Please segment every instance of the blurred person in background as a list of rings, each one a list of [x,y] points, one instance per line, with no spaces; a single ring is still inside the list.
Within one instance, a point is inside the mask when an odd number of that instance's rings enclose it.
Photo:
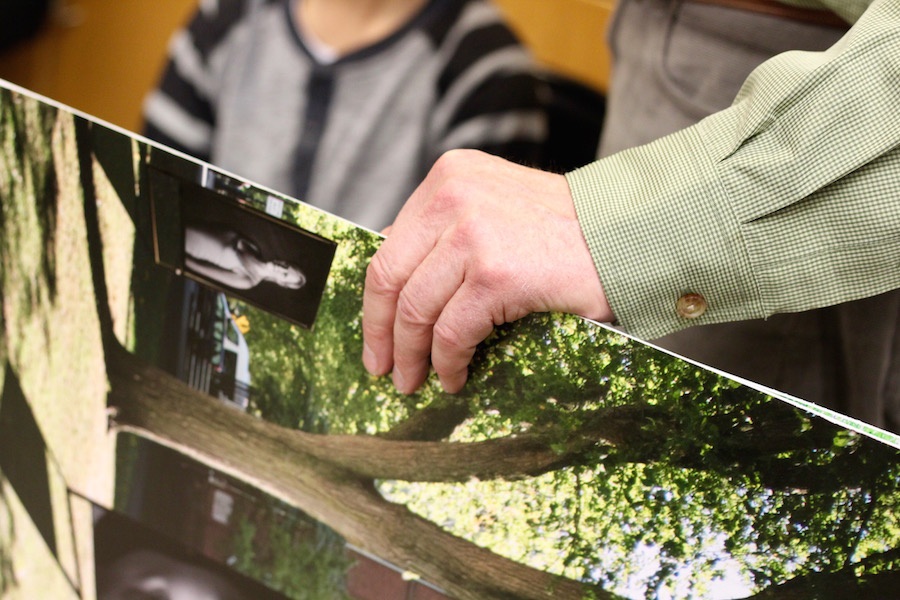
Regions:
[[[377,231],[392,222],[403,203],[442,152],[455,148],[478,148],[523,164],[539,166],[548,123],[541,99],[542,85],[530,56],[488,0],[204,0],[186,28],[176,33],[170,44],[169,60],[158,87],[145,101],[146,136],[198,158]]]

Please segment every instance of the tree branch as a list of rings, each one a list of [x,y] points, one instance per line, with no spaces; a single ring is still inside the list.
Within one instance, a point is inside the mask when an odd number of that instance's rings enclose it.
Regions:
[[[815,572],[806,574],[787,581],[781,584],[768,587],[758,593],[748,597],[747,600],[805,600],[823,598],[895,598],[900,587],[900,572],[891,570],[859,574],[858,569],[863,565],[854,564],[835,572]],[[871,557],[872,561],[878,561],[879,556],[887,561],[896,560],[897,552],[893,550],[884,554]]]
[[[386,432],[378,436],[382,439],[389,440],[424,441],[437,441],[445,439],[450,436],[457,426],[463,422],[471,414],[468,402],[455,397],[451,399],[443,398],[439,404],[433,404],[414,412],[405,420],[399,423]]]

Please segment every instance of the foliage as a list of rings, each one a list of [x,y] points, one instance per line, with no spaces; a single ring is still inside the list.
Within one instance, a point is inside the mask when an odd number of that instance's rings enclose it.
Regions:
[[[299,516],[291,509],[280,510],[274,501],[267,505],[261,502],[255,514],[245,516],[240,520],[233,537],[231,567],[269,585],[294,600],[319,600],[323,598],[342,600],[348,598],[344,588],[345,574],[354,561],[347,555],[343,540],[328,528]]]
[[[613,421],[616,407],[631,409],[620,428],[623,437],[602,439],[575,464],[544,477],[522,482],[474,481],[464,485],[384,483],[386,493],[456,533],[533,565],[584,580],[602,582],[606,588],[627,596],[660,597],[707,596],[724,587],[749,593],[804,574],[833,571],[892,549],[899,540],[892,510],[898,500],[896,454],[847,431],[838,432],[764,396],[711,373],[573,319],[547,315],[498,332],[491,347],[484,349],[476,376],[481,382],[468,396],[478,409],[454,439],[468,441],[512,434],[523,435],[553,423],[560,446],[596,419]],[[835,540],[879,540],[868,547]],[[848,461],[856,464],[852,475],[845,467]]]
[[[0,248],[0,284],[6,274],[18,269],[24,272],[35,271],[46,284],[47,292],[52,296],[55,292],[54,242],[56,233],[57,185],[56,165],[51,156],[50,138],[56,119],[56,113],[46,106],[28,102],[7,90],[0,89],[0,224],[5,238]],[[23,282],[21,293],[25,296],[24,306],[37,306],[44,290],[35,281]]]

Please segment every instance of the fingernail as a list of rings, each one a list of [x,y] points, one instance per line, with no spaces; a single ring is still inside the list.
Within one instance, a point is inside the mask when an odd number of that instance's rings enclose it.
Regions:
[[[467,370],[465,373],[449,376],[439,376],[439,380],[442,388],[446,393],[455,394],[459,392],[464,386],[467,380]]]
[[[364,343],[362,358],[366,370],[371,374],[376,375],[381,375],[378,371],[377,359],[374,353],[367,343]]]
[[[406,393],[405,388],[405,378],[399,370],[395,368],[392,373],[392,377],[395,388],[402,393]]]

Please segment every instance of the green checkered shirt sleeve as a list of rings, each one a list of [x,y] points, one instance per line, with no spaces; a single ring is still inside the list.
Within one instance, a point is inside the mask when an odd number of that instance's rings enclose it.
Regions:
[[[654,338],[693,325],[765,317],[775,313],[800,311],[861,298],[900,287],[900,118],[897,108],[900,97],[900,0],[877,0],[838,44],[824,53],[790,52],[767,61],[750,76],[732,107],[655,143],[620,153],[567,174],[582,228],[617,320],[626,330],[645,338]],[[702,294],[709,307],[701,316],[688,320],[678,315],[675,302],[686,293]]]

